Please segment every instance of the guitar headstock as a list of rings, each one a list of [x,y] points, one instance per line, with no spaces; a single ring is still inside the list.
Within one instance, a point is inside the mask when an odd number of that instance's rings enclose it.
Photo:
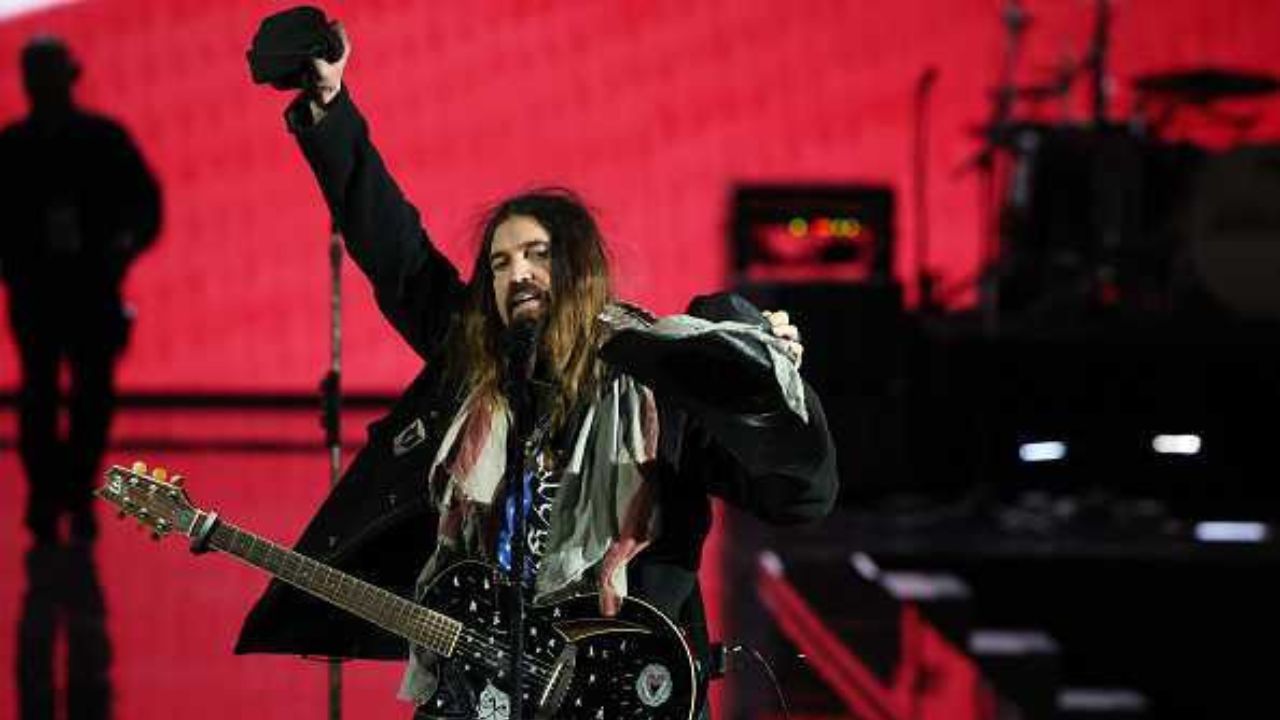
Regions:
[[[113,466],[105,472],[106,483],[95,492],[97,496],[115,506],[120,517],[131,516],[138,520],[141,526],[150,530],[153,538],[158,539],[175,531],[185,535],[191,535],[200,511],[193,506],[183,487],[183,478],[179,475],[169,476],[163,467],[149,471],[145,463],[137,462],[130,468]]]

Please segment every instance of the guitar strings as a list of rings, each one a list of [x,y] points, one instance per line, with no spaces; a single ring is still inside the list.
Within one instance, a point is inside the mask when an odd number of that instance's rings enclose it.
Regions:
[[[509,656],[511,652],[506,645],[499,643],[490,643],[482,636],[468,630],[464,630],[460,640],[465,639],[470,647],[464,648],[482,659],[496,664],[502,663],[504,654]],[[554,667],[530,655],[526,655],[523,662],[524,667],[542,675],[544,679],[548,678]]]
[[[477,656],[484,661],[501,667],[503,660],[503,653],[511,653],[507,646],[497,642],[491,643],[472,631],[463,629],[459,636],[459,642],[465,640],[470,647],[465,647],[472,655]],[[550,681],[554,667],[543,662],[532,656],[526,656],[522,663],[522,668],[530,671],[532,676],[541,681],[545,682]]]
[[[497,667],[501,665],[503,653],[511,653],[510,649],[504,644],[497,642],[489,642],[487,636],[480,635],[464,626],[459,626],[457,641],[463,644],[463,648],[483,662]],[[433,617],[428,616],[413,619],[411,624],[439,642],[447,642],[450,633],[446,625],[434,621]],[[526,656],[522,665],[525,669],[530,670],[534,677],[544,681],[548,681],[555,667],[532,656]]]
[[[387,591],[336,572],[313,559],[288,550],[228,523],[220,524],[213,529],[215,547],[228,550],[231,555],[256,566],[260,564],[269,569],[279,569],[274,574],[282,580],[307,591],[330,597],[338,606],[362,616],[382,626],[376,612],[361,613],[363,607],[358,601],[359,592],[368,594],[366,600],[383,601],[400,598]],[[511,653],[504,644],[491,642],[462,626],[459,631],[458,642],[470,645],[471,654],[487,664],[501,668],[503,653]],[[439,640],[447,639],[448,632],[444,626],[428,616],[408,619],[411,626]],[[521,665],[536,680],[544,684],[550,681],[554,667],[527,655]],[[335,575],[333,584],[314,584],[315,576],[326,571]],[[382,610],[391,610],[393,615],[398,610],[394,604]],[[342,584],[354,581],[349,591]]]

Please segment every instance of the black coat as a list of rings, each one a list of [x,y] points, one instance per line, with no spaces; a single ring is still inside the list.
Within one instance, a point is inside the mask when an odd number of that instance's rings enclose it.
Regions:
[[[669,400],[658,390],[660,441],[657,479],[663,520],[659,536],[627,567],[630,593],[648,600],[690,630],[697,645],[705,649],[706,639],[697,575],[702,546],[711,523],[710,496],[720,496],[770,521],[803,523],[828,513],[836,494],[835,456],[822,408],[811,388],[807,394],[810,423],[803,423],[789,413],[771,413],[707,417],[704,409]],[[426,475],[445,430],[459,407],[459,389],[446,382],[440,362],[429,362],[386,416],[369,426],[368,441],[305,530],[295,550],[407,597],[433,547],[436,522],[428,497]],[[329,105],[327,117],[312,127],[290,122],[342,232],[350,255],[371,280],[380,309],[409,344],[426,360],[443,347],[462,305],[465,287],[453,265],[429,243],[414,207],[405,200],[370,141],[365,122],[345,90]],[[236,647],[237,652],[269,652],[361,658],[405,658],[406,644],[383,630],[275,581],[251,610]],[[741,308],[741,304],[704,299],[703,306]],[[627,372],[626,359],[604,356]]]

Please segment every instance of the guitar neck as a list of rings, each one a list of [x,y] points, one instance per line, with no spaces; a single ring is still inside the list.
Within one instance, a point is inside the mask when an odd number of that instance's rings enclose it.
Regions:
[[[234,556],[308,593],[441,655],[451,656],[462,629],[462,624],[442,614],[423,607],[395,594],[342,572],[218,519],[208,539],[209,546]],[[204,513],[199,513],[197,528],[205,521]]]

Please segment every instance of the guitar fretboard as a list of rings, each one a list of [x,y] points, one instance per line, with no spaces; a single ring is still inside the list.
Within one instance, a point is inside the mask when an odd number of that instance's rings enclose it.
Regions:
[[[263,569],[281,580],[350,612],[387,630],[442,655],[451,656],[462,629],[462,624],[442,614],[423,607],[395,594],[337,570],[220,520],[209,537],[210,546],[239,558],[251,565]]]

